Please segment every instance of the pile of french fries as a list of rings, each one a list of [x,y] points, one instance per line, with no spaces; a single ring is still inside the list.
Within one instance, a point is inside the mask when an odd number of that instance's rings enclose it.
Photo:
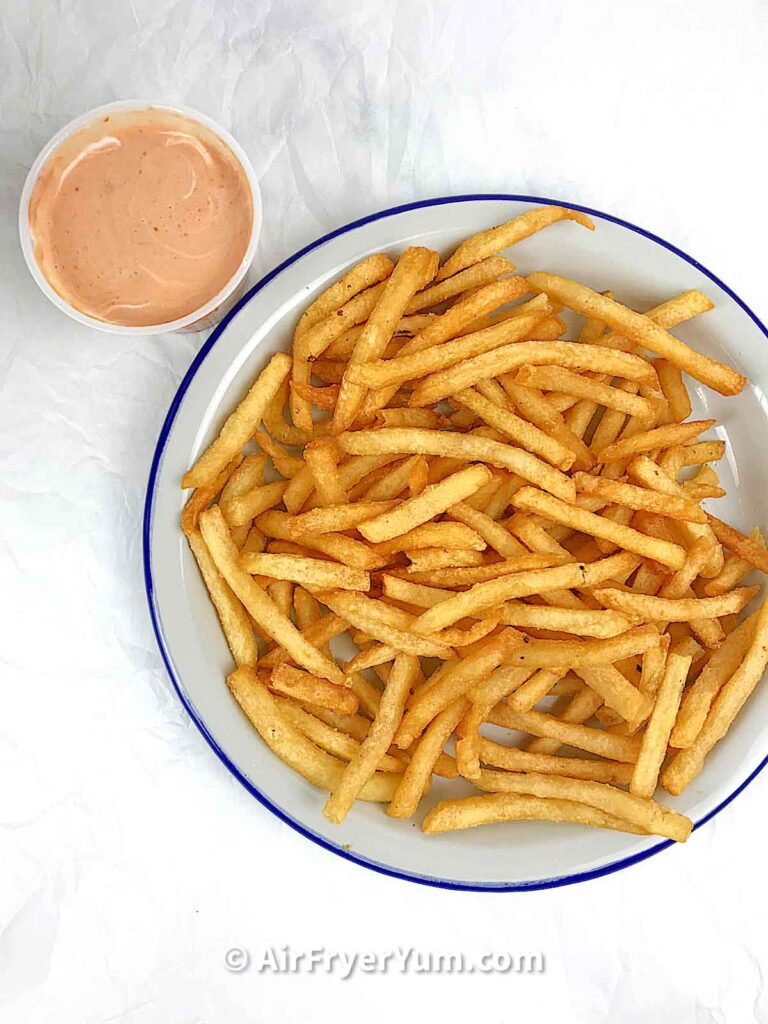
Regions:
[[[702,508],[702,501],[724,495],[714,464],[725,454],[723,441],[701,439],[714,420],[693,420],[684,374],[725,395],[738,395],[746,378],[672,336],[670,329],[713,308],[701,291],[687,291],[641,313],[583,285],[543,271],[520,276],[502,251],[547,226],[566,219],[592,231],[590,218],[573,210],[546,206],[465,240],[441,267],[437,252],[412,246],[395,261],[383,253],[368,256],[312,302],[297,323],[291,354],[275,354],[212,443],[182,479],[192,491],[181,521],[237,665],[227,684],[265,743],[294,770],[328,794],[323,813],[339,824],[357,799],[383,803],[392,817],[414,816],[435,775],[472,781],[479,794],[440,801],[423,819],[428,834],[517,819],[570,822],[685,841],[692,822],[654,799],[658,783],[675,796],[693,781],[763,675],[768,659],[768,605],[739,618],[758,590],[740,583],[753,568],[768,572],[768,552],[758,530],[747,537]],[[564,309],[580,316],[576,340],[565,340]],[[352,641],[346,661],[335,651],[342,636]]]

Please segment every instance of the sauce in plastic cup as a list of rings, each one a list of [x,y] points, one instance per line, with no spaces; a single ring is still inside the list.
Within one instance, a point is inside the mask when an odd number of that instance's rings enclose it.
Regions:
[[[30,272],[41,289],[54,305],[79,322],[109,333],[142,335],[164,333],[180,333],[205,330],[219,322],[233,306],[245,289],[245,279],[253,259],[261,227],[262,215],[259,188],[251,162],[235,139],[224,129],[205,115],[186,107],[168,104],[137,101],[119,101],[90,110],[66,125],[50,140],[37,157],[29,172],[22,191],[19,213],[19,229],[22,248]],[[239,264],[223,287],[208,300],[184,315],[162,323],[136,326],[115,323],[89,315],[70,303],[53,287],[38,263],[30,221],[30,202],[40,175],[57,149],[68,139],[85,128],[114,114],[136,111],[137,115],[145,111],[164,112],[199,124],[227,147],[240,165],[249,188],[252,207],[251,229],[246,250]]]

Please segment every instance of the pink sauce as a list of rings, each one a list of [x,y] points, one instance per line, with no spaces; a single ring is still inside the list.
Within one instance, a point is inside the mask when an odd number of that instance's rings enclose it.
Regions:
[[[30,227],[38,266],[57,293],[75,309],[100,320],[126,326],[162,325],[198,310],[222,290],[239,267],[247,251],[253,222],[252,196],[248,178],[236,155],[217,135],[196,121],[160,108],[112,113],[77,131],[54,150],[37,179],[29,204]]]

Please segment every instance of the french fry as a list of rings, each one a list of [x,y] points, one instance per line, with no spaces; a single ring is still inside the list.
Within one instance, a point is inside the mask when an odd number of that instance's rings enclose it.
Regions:
[[[387,810],[389,816],[399,818],[409,817],[415,812],[422,797],[430,785],[432,773],[445,744],[462,718],[468,703],[465,699],[460,698],[437,715],[431,722],[417,743]]]
[[[436,716],[488,675],[503,662],[511,651],[521,643],[521,638],[512,630],[507,630],[501,634],[482,641],[475,652],[462,659],[445,666],[439,678],[433,677],[428,687],[418,692],[407,711],[395,737],[395,744],[402,749],[408,748]]]
[[[473,508],[464,502],[460,502],[448,508],[447,513],[451,518],[464,524],[478,534],[486,544],[492,548],[503,558],[515,558],[525,553],[525,548],[511,535],[507,529],[482,511]]]
[[[463,388],[470,387],[481,381],[515,370],[527,365],[567,367],[581,371],[594,370],[653,385],[656,381],[655,373],[649,363],[638,356],[613,349],[571,342],[522,341],[504,345],[469,358],[446,369],[438,370],[423,378],[415,388],[410,402],[411,406],[431,405]]]
[[[501,605],[504,601],[540,593],[550,589],[562,589],[577,586],[590,586],[610,578],[625,567],[634,567],[636,561],[632,555],[623,554],[610,557],[591,564],[574,563],[537,570],[522,571],[506,576],[475,584],[467,591],[457,594],[424,612],[414,621],[413,628],[418,634],[425,635],[446,627],[470,614],[476,614]]]
[[[378,360],[359,367],[354,371],[355,379],[361,384],[378,390],[391,388],[436,372],[446,370],[466,360],[522,340],[542,322],[551,310],[549,303],[543,298],[527,305],[528,312],[489,326],[483,327],[457,338],[432,346],[420,343],[418,336],[405,346],[395,358]],[[388,401],[391,392],[386,392]]]
[[[380,642],[396,648],[399,652],[427,657],[450,658],[452,654],[451,648],[438,640],[418,635],[380,620],[376,615],[376,604],[381,602],[375,602],[361,594],[336,590],[318,595],[322,603],[357,628],[363,630]]]
[[[599,319],[634,343],[649,349],[720,393],[726,395],[737,395],[743,388],[747,379],[730,367],[695,351],[648,318],[585,286],[551,274],[537,272],[527,276],[531,286],[546,293],[550,298],[562,303],[576,312]]]
[[[402,717],[404,707],[419,670],[418,660],[412,655],[399,654],[394,662],[393,668],[383,694],[378,712],[363,742],[326,801],[323,812],[328,820],[338,824],[343,820],[366,783],[373,777],[382,757],[389,747]]]
[[[437,268],[437,254],[421,247],[411,247],[399,258],[367,320],[365,327],[357,341],[342,379],[339,397],[334,410],[331,428],[335,435],[350,427],[360,409],[365,395],[365,388],[354,382],[350,371],[357,365],[371,362],[383,354],[406,307],[415,293],[427,285],[433,278]]]
[[[513,500],[517,508],[537,513],[555,522],[564,524],[596,538],[607,540],[630,552],[655,560],[674,569],[681,568],[685,560],[685,551],[681,546],[647,536],[630,527],[612,522],[604,517],[570,505],[556,497],[530,487],[523,487],[515,496]]]
[[[474,235],[462,242],[440,269],[437,275],[437,282],[442,281],[490,256],[494,255],[547,227],[562,220],[571,220],[590,230],[594,230],[594,224],[588,216],[577,210],[554,206],[546,206],[531,210],[505,223]]]
[[[467,291],[476,289],[514,271],[515,265],[505,257],[491,256],[439,283],[431,285],[415,295],[406,308],[406,313],[411,314],[431,308]]]
[[[669,739],[678,711],[683,690],[691,663],[690,657],[683,657],[671,652],[668,657],[651,715],[643,736],[640,752],[629,786],[630,793],[640,797],[652,797],[656,788],[659,774],[667,749]]]
[[[257,429],[263,417],[266,408],[290,373],[292,361],[285,353],[276,353],[257,378],[246,396],[227,419],[218,436],[197,460],[192,468],[185,473],[182,479],[182,488],[199,487],[211,484],[222,470],[236,455]]]
[[[706,524],[706,515],[696,502],[686,497],[665,494],[646,488],[584,473],[576,473],[574,479],[578,491],[604,498],[608,501],[632,510],[647,510],[666,517],[692,522]]]
[[[287,650],[295,662],[312,673],[341,685],[343,681],[343,675],[336,665],[303,638],[290,619],[281,614],[269,597],[240,565],[240,555],[232,539],[220,509],[216,505],[201,514],[200,521],[201,534],[219,571],[235,594],[259,626],[274,640]]]
[[[221,623],[223,631],[236,665],[255,666],[258,659],[258,648],[249,616],[242,604],[222,575],[210,553],[199,531],[193,529],[188,535],[188,542],[198,564],[204,582]]]
[[[459,471],[437,484],[430,485],[421,495],[403,502],[394,510],[382,514],[360,524],[359,529],[365,539],[372,542],[384,542],[404,534],[450,508],[454,504],[469,496],[490,479],[491,474],[485,466],[475,465]]]
[[[392,508],[395,503],[392,499],[387,501],[364,501],[352,503],[319,507],[297,516],[291,520],[289,525],[290,533],[299,541],[306,535],[319,535],[344,531],[357,527],[360,523]]]
[[[220,472],[211,484],[196,488],[186,503],[181,515],[181,524],[182,530],[187,536],[198,531],[198,522],[200,514],[222,490],[244,459],[239,452]]]
[[[380,568],[386,563],[386,559],[382,557],[366,544],[340,533],[319,535],[302,535],[301,542],[304,547],[321,553],[334,560],[358,569],[370,571]],[[291,529],[292,517],[286,513],[277,511],[270,511],[258,517],[256,525],[267,537],[289,541],[293,539]]]
[[[707,581],[703,589],[704,596],[716,596],[726,593],[739,583],[753,569],[753,563],[735,553],[726,558],[722,569],[717,576]],[[755,527],[748,538],[763,547],[765,547],[765,541],[759,528]]]
[[[470,549],[476,552],[482,552],[487,546],[485,540],[472,527],[456,522],[426,522],[394,538],[377,545],[377,549],[380,553],[388,555],[401,551],[413,551],[427,548],[462,549]]]
[[[659,622],[690,621],[694,619],[707,619],[727,614],[739,612],[757,592],[758,588],[754,587],[739,588],[719,597],[705,598],[682,598],[676,600],[624,592],[618,589],[601,587],[593,591],[594,595],[603,606],[630,615],[634,615],[648,622]]]
[[[645,835],[644,830],[637,829],[628,822],[582,803],[560,799],[549,799],[505,793],[487,794],[440,801],[426,816],[422,825],[423,831],[429,835],[441,834],[446,832],[512,821],[546,821],[577,824]]]
[[[671,424],[650,429],[619,440],[597,451],[597,460],[602,464],[630,458],[640,454],[683,444],[687,441],[697,437],[712,426],[715,421],[711,419],[678,424]]]
[[[437,455],[469,461],[476,460],[513,472],[524,479],[533,481],[546,490],[568,500],[575,500],[575,487],[572,481],[561,472],[529,453],[486,437],[437,431],[382,429],[375,431],[361,430],[340,435],[338,441],[342,449],[352,454],[391,454],[416,452],[420,454]],[[455,500],[464,500],[463,495]],[[482,482],[490,480],[489,475]]]
[[[706,664],[694,682],[685,692],[670,740],[670,746],[677,748],[687,748],[693,745],[704,724],[713,702],[724,685],[742,662],[753,639],[757,613],[754,613],[730,634],[719,648],[711,654]]]
[[[481,736],[479,743],[479,749],[481,760],[488,765],[514,772],[534,772],[542,774],[560,775],[576,779],[613,784],[628,785],[631,779],[634,767],[626,763],[571,757],[559,757],[547,754],[536,754],[513,747],[508,747]]]
[[[342,761],[349,762],[359,749],[360,743],[352,737],[337,729],[291,701],[276,698],[276,702],[282,715],[296,728],[321,749]],[[406,762],[385,752],[377,765],[378,771],[399,773],[404,771]]]
[[[245,570],[253,575],[270,577],[279,580],[288,580],[317,589],[340,589],[367,592],[370,588],[370,577],[368,573],[359,569],[322,560],[288,555],[253,553],[241,555],[241,564]]]
[[[602,705],[602,698],[588,686],[582,686],[559,714],[548,716],[555,722],[566,726],[575,725],[580,726],[589,721]],[[544,723],[549,731],[549,735],[539,735],[527,742],[526,751],[532,753],[555,754],[567,740],[563,740],[557,724],[554,725],[548,720]]]
[[[250,491],[240,494],[234,494],[230,497],[223,499],[220,505],[222,513],[229,526],[234,527],[248,523],[253,519],[281,502],[287,487],[286,481],[276,481],[272,483],[253,487]]]
[[[270,688],[284,695],[303,702],[328,708],[340,714],[349,715],[355,714],[358,707],[358,699],[351,689],[334,684],[323,678],[317,677],[285,663],[281,663],[273,672],[269,681]]]
[[[468,779],[480,778],[479,735],[479,728],[495,705],[511,693],[516,693],[521,686],[526,686],[532,673],[526,669],[517,669],[502,668],[495,670],[487,680],[471,688],[468,693],[470,704],[462,723],[462,732],[456,742],[456,758],[459,774]]]
[[[715,536],[720,543],[752,566],[764,573],[768,572],[768,549],[756,539],[744,535],[737,530],[708,513],[707,516],[708,522]]]
[[[509,410],[491,401],[474,389],[468,388],[453,395],[454,399],[461,405],[470,409],[500,433],[528,451],[544,459],[561,470],[569,470],[576,458],[574,452],[534,425],[519,417]]]
[[[692,822],[685,816],[666,808],[650,799],[644,799],[622,791],[607,784],[534,773],[521,774],[486,770],[477,784],[482,788],[495,792],[516,793],[548,798],[568,799],[600,810],[647,832],[667,837],[678,842],[685,842],[692,830]]]
[[[656,359],[654,364],[661,387],[669,405],[670,414],[673,421],[678,423],[687,419],[692,410],[691,402],[683,379],[682,372],[679,367],[665,359]]]
[[[306,446],[304,450],[304,458],[309,468],[317,495],[321,504],[326,506],[344,504],[349,500],[339,472],[338,463],[340,459],[340,453],[336,445],[328,439],[321,439]]]
[[[725,441],[706,441],[685,444],[680,450],[681,462],[681,468],[688,466],[717,461],[725,455]]]
[[[525,366],[517,373],[516,381],[527,387],[555,390],[611,408],[628,415],[650,420],[653,415],[652,407],[646,399],[558,366]]]
[[[599,638],[613,637],[632,627],[632,620],[626,616],[612,611],[596,611],[526,604],[521,601],[506,601],[502,607],[501,621],[507,625],[525,628],[531,627],[575,634],[579,636]]]
[[[290,479],[300,471],[305,465],[303,459],[292,455],[280,444],[276,441],[266,431],[258,430],[253,434],[253,439],[267,456],[271,459],[278,473],[285,478]]]
[[[320,789],[331,790],[338,784],[344,770],[344,764],[315,745],[283,716],[275,699],[253,669],[242,667],[234,671],[227,679],[228,686],[245,713],[269,748],[296,772]],[[402,777],[394,773],[377,773],[360,792],[360,799],[376,802],[390,802]]]
[[[737,715],[761,679],[768,663],[768,601],[761,606],[755,621],[753,637],[743,660],[732,676],[723,686],[714,701],[700,732],[690,746],[678,752],[662,773],[662,785],[673,795],[679,795],[703,768],[706,757],[718,742],[725,736]]]
[[[500,378],[502,386],[518,410],[519,414],[559,441],[575,455],[575,466],[579,469],[589,470],[595,465],[594,456],[582,439],[584,431],[577,433],[569,423],[553,408],[551,404],[537,389],[524,387],[515,380],[511,374],[503,374]]]
[[[319,295],[304,311],[297,325],[295,336],[299,337],[311,327],[333,314],[355,296],[388,277],[394,268],[394,263],[386,254],[376,253],[367,257],[348,271],[336,282]]]
[[[458,567],[482,565],[484,561],[482,553],[472,549],[437,549],[405,550],[405,554],[410,560],[409,572],[426,573],[449,567]]]

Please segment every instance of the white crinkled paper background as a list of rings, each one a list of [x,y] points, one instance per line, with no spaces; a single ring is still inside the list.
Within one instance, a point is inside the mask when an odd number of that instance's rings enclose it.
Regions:
[[[23,265],[16,235],[17,202],[26,171],[40,147],[65,121],[94,105],[125,97],[184,102],[222,120],[246,147],[260,177],[265,215],[254,278],[323,232],[383,207],[435,195],[496,190],[559,197],[619,214],[668,238],[720,274],[764,318],[768,311],[764,256],[768,15],[766,2],[555,0],[5,0],[0,9],[0,656],[0,1022],[166,1024],[332,1021],[482,1018],[490,1021],[675,1022],[766,1021],[766,778],[762,777],[690,842],[619,874],[576,887],[518,895],[441,892],[377,876],[315,848],[267,813],[225,772],[181,709],[160,662],[147,615],[142,578],[140,519],[150,458],[168,404],[203,337],[125,338],[96,333],[70,322],[44,300]],[[546,972],[530,976],[273,975],[225,970],[226,949],[284,946],[361,951],[413,946],[425,950],[545,952]]]

